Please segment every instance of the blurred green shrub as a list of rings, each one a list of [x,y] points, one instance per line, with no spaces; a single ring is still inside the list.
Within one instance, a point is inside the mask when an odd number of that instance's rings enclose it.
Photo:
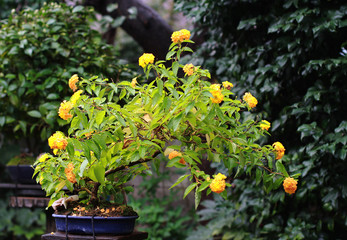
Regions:
[[[301,172],[297,193],[290,197],[286,196],[282,203],[275,204],[276,195],[268,196],[255,185],[238,182],[231,198],[234,203],[241,202],[248,204],[261,203],[254,206],[245,206],[230,214],[222,226],[212,225],[219,220],[213,219],[209,225],[226,233],[241,225],[239,239],[343,239],[347,225],[347,167],[346,163],[347,145],[347,124],[346,120],[347,100],[347,60],[346,55],[347,17],[347,4],[336,0],[327,1],[323,0],[292,0],[284,1],[246,0],[238,1],[230,0],[216,1],[208,0],[198,1],[176,0],[177,9],[192,17],[197,27],[195,34],[203,38],[204,42],[198,51],[199,58],[190,59],[193,63],[200,64],[209,69],[218,81],[228,80],[234,84],[234,91],[238,94],[248,89],[260,102],[258,109],[260,115],[272,123],[270,130],[272,137],[281,141],[291,156],[283,160],[292,161],[289,173]],[[233,204],[225,204],[224,208],[234,208]],[[231,235],[225,235],[223,239],[234,239]],[[253,219],[256,225],[247,221]]]
[[[26,240],[35,239],[40,239],[41,234],[44,234],[46,223],[45,214],[42,209],[14,208],[8,207],[8,199],[4,196],[7,199],[0,199],[0,239],[14,239],[21,240],[28,239]]]
[[[160,193],[160,184],[168,180],[172,174],[166,167],[165,169],[160,171],[160,173],[155,173],[151,176],[144,177],[143,181],[141,183],[136,189],[140,189],[139,194],[140,197],[135,198],[130,195],[129,203],[138,213],[140,217],[137,222],[139,226],[138,230],[148,232],[148,239],[155,240],[179,240],[186,239],[195,224],[195,213],[191,211],[184,213],[184,208],[176,202],[181,199],[182,193],[178,193],[178,189],[165,190],[165,194]]]
[[[8,19],[1,21],[0,40],[0,130],[7,140],[14,136],[18,139],[30,138],[27,144],[31,152],[38,153],[43,146],[37,146],[43,141],[46,147],[46,140],[52,133],[52,128],[56,130],[63,125],[63,121],[57,121],[57,112],[61,99],[72,94],[71,90],[66,85],[66,81],[75,73],[85,76],[91,75],[96,73],[117,81],[131,78],[131,71],[126,67],[120,66],[119,61],[113,48],[102,41],[101,36],[96,30],[91,29],[90,23],[95,20],[94,11],[90,8],[85,8],[81,6],[69,7],[63,4],[50,3],[45,5],[39,10],[28,9],[21,11],[19,15],[12,13]]]

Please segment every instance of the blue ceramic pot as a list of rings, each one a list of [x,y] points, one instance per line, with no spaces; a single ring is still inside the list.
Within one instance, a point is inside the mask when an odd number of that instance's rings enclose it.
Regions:
[[[66,215],[60,215],[55,214],[51,215],[55,218],[56,227],[58,231],[66,232],[66,226],[68,233],[81,234],[86,234],[93,235],[93,224],[94,226],[94,234],[103,234],[124,235],[132,233],[135,225],[135,220],[139,217],[137,216],[111,217],[100,217],[94,216],[92,225],[92,216],[68,216],[66,225],[66,221]]]

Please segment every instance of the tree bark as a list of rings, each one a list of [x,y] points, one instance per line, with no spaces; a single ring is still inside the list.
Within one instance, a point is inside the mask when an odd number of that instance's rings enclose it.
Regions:
[[[170,38],[173,31],[166,21],[156,12],[151,8],[141,2],[141,0],[86,0],[84,5],[91,5],[99,12],[104,15],[109,15],[115,18],[122,16],[127,17],[121,26],[143,49],[145,53],[153,53],[157,60],[161,60],[165,59],[166,54],[171,43],[171,39]],[[111,13],[107,12],[107,5],[118,3],[118,8]],[[132,19],[128,11],[130,7],[136,7],[137,11],[136,17]]]

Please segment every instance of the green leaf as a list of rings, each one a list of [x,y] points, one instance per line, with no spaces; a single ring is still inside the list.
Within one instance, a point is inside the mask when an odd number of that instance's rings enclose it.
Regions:
[[[39,118],[43,117],[42,116],[40,112],[36,110],[31,110],[33,111],[29,111],[27,114],[32,117]]]
[[[87,167],[88,163],[88,160],[84,160],[80,166],[79,176],[82,177],[86,167]]]
[[[121,91],[119,98],[120,101],[126,94],[126,90],[124,87]]]
[[[0,127],[4,126],[4,125],[6,121],[6,117],[4,116],[0,116]]]
[[[262,171],[258,168],[256,170],[256,184],[258,185],[260,183],[262,175]]]
[[[99,165],[95,165],[93,169],[96,180],[102,185],[104,185],[105,179],[105,168],[103,166]]]
[[[210,184],[210,183],[206,181],[204,182],[199,186],[198,191],[199,192],[200,192],[206,189]]]
[[[82,6],[77,6],[73,8],[72,12],[74,13],[83,11],[84,7]]]
[[[140,146],[139,149],[139,154],[141,159],[144,159],[146,155],[147,149],[146,147],[142,146]]]
[[[201,197],[201,192],[197,190],[199,189],[197,188],[196,187],[195,196],[195,211],[197,209],[200,203]]]
[[[97,113],[95,117],[96,121],[96,122],[99,126],[103,121],[106,113],[105,111],[100,111],[98,112]]]
[[[199,184],[195,183],[193,183],[189,185],[186,189],[184,193],[183,199],[184,198]]]
[[[172,117],[168,124],[168,127],[174,131],[176,131],[177,130],[181,120],[182,120],[183,115],[182,112],[180,114],[173,118]]]
[[[282,165],[282,160],[277,160],[276,163],[276,167],[277,171],[278,171],[284,174],[285,177],[289,177],[289,175],[286,170],[283,164]]]
[[[220,194],[221,198],[222,196],[226,201],[227,199],[227,191],[225,190],[221,193]]]
[[[168,189],[170,189],[176,186],[186,179],[189,175],[190,177],[190,174],[186,175],[184,175],[179,177],[177,181]]]
[[[68,141],[68,144],[66,148],[68,152],[70,158],[73,158],[74,154],[74,150],[75,152],[74,147],[74,146],[71,141]]]
[[[166,59],[165,57],[166,60],[170,60],[172,56],[176,53],[175,51],[171,51],[166,54]]]

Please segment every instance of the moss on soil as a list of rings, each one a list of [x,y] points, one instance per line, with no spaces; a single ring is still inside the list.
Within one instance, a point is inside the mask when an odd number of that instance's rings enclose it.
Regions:
[[[35,158],[27,154],[22,154],[17,156],[16,156],[11,159],[7,164],[7,166],[24,165],[30,165],[34,164],[35,160]]]

